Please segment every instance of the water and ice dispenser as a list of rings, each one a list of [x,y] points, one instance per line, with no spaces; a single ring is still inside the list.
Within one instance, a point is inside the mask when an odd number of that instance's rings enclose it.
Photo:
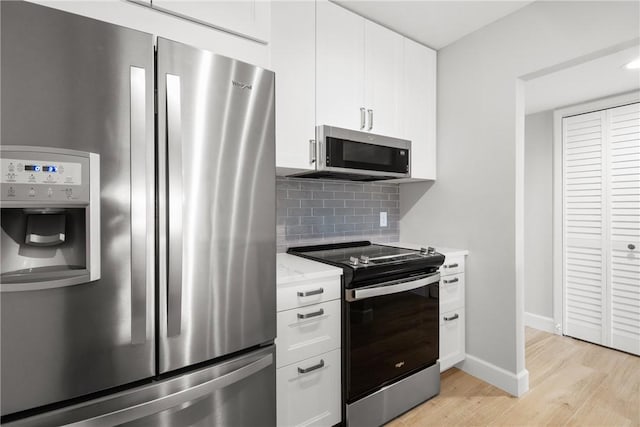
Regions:
[[[98,154],[73,150],[44,147],[0,146],[1,199],[0,204],[1,235],[0,291],[5,292],[45,289],[91,282],[100,278],[100,162]]]

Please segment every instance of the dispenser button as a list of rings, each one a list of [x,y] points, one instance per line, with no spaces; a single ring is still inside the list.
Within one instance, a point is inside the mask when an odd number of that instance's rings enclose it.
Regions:
[[[14,172],[15,170],[15,165],[14,167],[13,163],[10,163],[8,167],[9,172]]]
[[[53,195],[53,191],[52,188],[48,188],[47,193],[47,195],[50,199]]]
[[[35,197],[36,193],[35,189],[32,187],[30,188],[28,193],[29,197]]]
[[[65,189],[65,193],[67,197],[67,198],[71,198],[73,194],[71,188],[67,188]]]
[[[8,196],[11,197],[15,197],[16,193],[15,192],[15,188],[11,186],[8,189]]]

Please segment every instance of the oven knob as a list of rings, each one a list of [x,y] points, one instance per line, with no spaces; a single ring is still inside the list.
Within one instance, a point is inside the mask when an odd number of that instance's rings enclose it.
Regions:
[[[360,260],[362,263],[363,264],[368,264],[369,262],[369,257],[364,255],[363,254],[360,258]]]
[[[425,255],[427,254],[427,248],[423,247],[421,247],[420,250],[420,254]]]
[[[435,248],[431,247],[428,247],[427,249],[427,253],[431,255],[435,254],[436,252]]]
[[[350,257],[349,262],[350,264],[355,266],[358,265],[359,261],[358,258],[354,257]]]

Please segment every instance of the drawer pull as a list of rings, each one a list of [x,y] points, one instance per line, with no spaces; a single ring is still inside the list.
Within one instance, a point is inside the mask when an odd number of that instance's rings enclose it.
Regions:
[[[322,309],[317,310],[319,311],[304,314],[298,313],[297,315],[298,319],[306,319],[323,315],[324,314],[324,310]]]
[[[455,268],[459,266],[459,264],[457,263],[454,263],[452,264],[442,266],[445,268]]]
[[[310,291],[298,292],[297,293],[298,297],[304,297],[322,294],[324,291],[323,287],[318,289]]]
[[[455,277],[457,278],[455,278],[448,280],[443,280],[444,285],[445,284],[448,284],[455,283],[459,281],[459,278]]]
[[[303,374],[311,372],[318,369],[322,368],[326,365],[325,364],[323,359],[321,359],[319,363],[315,365],[311,366],[307,368],[303,368],[297,367],[298,373]]]
[[[444,319],[446,321],[451,321],[455,320],[459,318],[459,316],[457,313],[455,314],[454,315],[449,317],[445,316]]]

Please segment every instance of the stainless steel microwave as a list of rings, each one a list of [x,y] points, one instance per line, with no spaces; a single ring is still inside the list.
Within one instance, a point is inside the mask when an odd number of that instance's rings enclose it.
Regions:
[[[341,179],[359,181],[374,181],[392,179],[407,178],[411,176],[410,166],[411,146],[411,141],[396,138],[324,125],[316,127],[316,142],[312,147],[312,159],[315,155],[316,170],[297,175],[310,178]]]

